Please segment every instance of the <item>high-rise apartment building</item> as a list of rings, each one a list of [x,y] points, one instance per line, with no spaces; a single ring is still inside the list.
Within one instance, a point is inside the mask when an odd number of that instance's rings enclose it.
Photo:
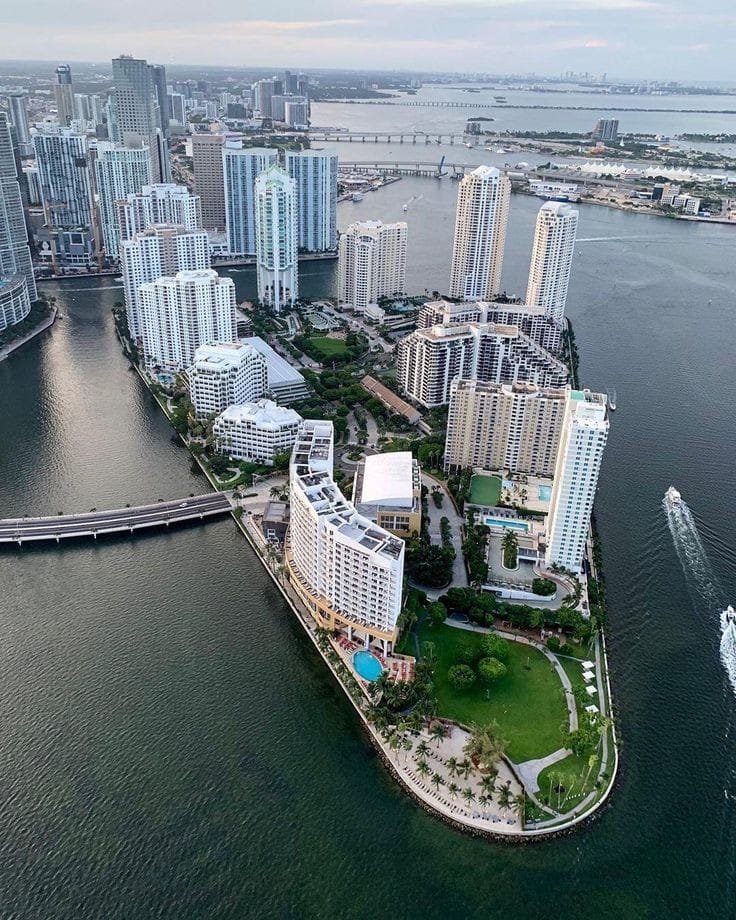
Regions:
[[[450,400],[451,384],[457,377],[500,383],[532,382],[544,388],[565,386],[569,374],[565,365],[522,333],[517,327],[488,323],[469,323],[456,326],[435,326],[414,331],[397,344],[397,380],[402,390],[413,399],[428,408],[446,404]]]
[[[467,300],[490,300],[499,294],[511,188],[510,180],[497,169],[489,166],[480,166],[463,178],[459,184],[449,293],[451,297]]]
[[[130,193],[116,202],[116,226],[121,242],[132,239],[135,235],[156,224],[172,224],[189,231],[196,231],[202,228],[200,197],[190,193],[186,186],[169,183],[158,184],[145,185],[136,193]]]
[[[619,119],[599,119],[593,129],[592,136],[595,141],[615,143],[618,139]]]
[[[542,389],[531,383],[504,384],[457,378],[451,385],[445,452],[445,469],[454,471],[471,468],[527,474],[543,477],[553,477],[570,388]]]
[[[171,113],[171,121],[177,125],[183,127],[187,122],[187,118],[186,97],[180,93],[175,92],[168,94],[169,106]]]
[[[48,227],[69,229],[88,228],[92,227],[92,198],[87,139],[85,135],[75,133],[70,129],[49,126],[43,131],[36,134],[33,139],[46,222]]]
[[[0,277],[11,278],[19,274],[25,279],[29,298],[32,302],[37,299],[37,293],[19,183],[16,172],[16,166],[10,130],[9,120],[6,113],[0,111]]]
[[[401,608],[405,543],[378,525],[357,513],[352,503],[344,497],[333,478],[333,450],[334,434],[332,422],[305,420],[301,425],[292,454],[290,468],[290,523],[285,552],[287,574],[292,586],[320,627],[331,629],[346,629],[351,639],[356,635],[368,645],[372,641],[378,641],[386,654],[391,650],[397,634],[396,625]]]
[[[273,97],[281,95],[283,90],[283,86],[282,81],[276,78],[261,79],[254,85],[255,101],[256,108],[262,118],[273,118],[273,110],[272,101]]]
[[[246,343],[227,343],[203,344],[196,350],[193,363],[187,370],[191,399],[195,414],[199,418],[222,412],[230,406],[258,400],[265,394],[268,384],[266,359],[252,346]]]
[[[25,278],[22,274],[17,274],[6,277],[0,272],[0,333],[10,326],[22,321],[30,314],[31,303]]]
[[[268,399],[261,399],[257,401],[228,406],[215,420],[212,427],[216,451],[227,456],[253,463],[272,465],[278,456],[290,452],[295,442],[302,418],[295,410],[284,407]]]
[[[229,253],[236,255],[252,255],[256,253],[256,216],[255,185],[257,176],[269,166],[278,162],[278,151],[274,148],[246,148],[230,146],[223,146],[221,153],[221,159],[224,184],[225,219]]]
[[[68,64],[62,64],[57,67],[55,72],[56,78],[54,85],[54,91],[58,121],[61,126],[69,126],[71,120],[75,117],[74,98],[74,93],[71,68]]]
[[[143,330],[143,349],[145,362],[150,367],[160,367],[179,372],[192,364],[197,348],[209,342],[237,342],[235,285],[231,278],[220,277],[212,268],[192,271],[180,271],[174,276],[163,276],[140,286],[139,291],[141,319]]]
[[[293,305],[298,297],[298,237],[296,184],[279,165],[273,164],[256,178],[256,250],[259,299],[278,313],[287,305]]]
[[[558,325],[563,324],[578,221],[578,211],[561,202],[546,202],[541,208],[537,217],[526,299],[528,303],[543,308],[546,315]]]
[[[117,135],[113,138],[128,146],[148,145],[151,154],[153,181],[166,183],[170,178],[170,169],[167,149],[161,120],[157,85],[154,72],[145,60],[124,55],[112,60],[114,91],[115,122]]]
[[[304,96],[298,96],[290,97],[285,97],[284,114],[284,121],[289,128],[306,128],[309,124],[309,102]]]
[[[405,290],[406,275],[407,227],[405,222],[383,224],[379,221],[364,221],[351,224],[340,236],[339,247],[339,302],[354,309],[358,313],[364,312],[367,306],[377,302],[379,297],[400,293]]]
[[[333,251],[337,248],[337,190],[338,156],[327,151],[306,150],[286,153],[286,170],[296,184],[298,227],[298,245],[300,250],[310,252]]]
[[[174,276],[180,272],[210,269],[208,234],[203,231],[186,231],[181,226],[167,225],[154,225],[121,244],[120,252],[127,320],[131,336],[135,341],[145,336],[141,316],[140,289],[143,284],[151,283],[163,276]]]
[[[585,391],[572,391],[567,407],[555,471],[547,523],[547,546],[545,559],[548,564],[556,564],[576,573],[581,570],[602,458],[608,435],[609,423],[606,417],[606,396]]]
[[[171,113],[169,105],[165,67],[162,65],[152,64],[149,65],[157,110],[157,119],[158,127],[160,127],[164,137],[168,136]]]
[[[9,115],[15,134],[20,156],[25,157],[31,156],[33,152],[33,147],[30,132],[27,105],[27,96],[22,93],[11,93],[7,97]]]
[[[120,239],[117,202],[129,195],[134,195],[151,182],[151,159],[149,149],[145,146],[136,148],[120,147],[111,142],[98,142],[95,169],[102,237],[105,253],[108,258],[115,259],[119,258],[119,245]]]

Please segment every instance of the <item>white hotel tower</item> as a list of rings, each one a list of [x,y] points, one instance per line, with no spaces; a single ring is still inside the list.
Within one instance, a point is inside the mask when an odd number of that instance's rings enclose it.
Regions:
[[[171,224],[179,226],[188,231],[196,231],[202,229],[201,202],[199,196],[190,193],[186,186],[170,183],[157,183],[144,186],[116,202],[117,215],[116,220],[121,242],[132,239],[136,234],[155,224]]]
[[[491,300],[499,293],[511,188],[510,180],[497,169],[489,166],[480,166],[460,180],[458,193],[455,231],[449,293],[451,297],[467,300]]]
[[[222,165],[224,186],[225,220],[229,253],[236,255],[253,255],[256,251],[256,221],[255,184],[257,176],[271,165],[277,162],[278,152],[275,148],[245,148],[227,145],[222,148]]]
[[[526,299],[527,304],[543,307],[546,316],[559,325],[563,323],[579,213],[566,203],[548,202],[541,207],[537,218]]]
[[[179,372],[192,364],[198,347],[208,342],[237,342],[236,299],[234,282],[229,278],[221,278],[213,269],[178,272],[175,277],[161,277],[152,283],[142,285],[139,291],[140,299],[145,361],[148,366],[156,366]]]
[[[257,177],[255,186],[256,200],[256,245],[258,288],[258,296],[261,302],[270,306],[278,314],[286,305],[293,305],[298,297],[298,237],[296,184],[279,165],[273,164]]]
[[[571,391],[561,435],[548,518],[546,562],[562,566],[576,573],[580,573],[602,458],[608,435],[609,423],[606,417],[606,396],[586,391]]]
[[[108,258],[115,259],[119,258],[119,242],[117,202],[130,194],[136,193],[151,182],[151,158],[150,151],[146,146],[132,147],[123,147],[110,142],[99,141],[97,145],[97,156],[95,162],[95,169],[102,237],[105,253]]]
[[[286,550],[287,572],[292,585],[319,625],[330,629],[345,628],[351,638],[356,634],[368,645],[373,639],[379,641],[384,652],[389,652],[396,637],[396,624],[401,608],[405,542],[356,512],[354,507],[342,494],[333,479],[333,427],[332,422],[305,420],[300,427],[290,463],[290,524]]]

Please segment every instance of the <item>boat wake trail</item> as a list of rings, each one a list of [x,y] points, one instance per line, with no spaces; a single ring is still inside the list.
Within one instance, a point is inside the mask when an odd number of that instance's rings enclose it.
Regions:
[[[712,613],[723,610],[725,604],[723,591],[714,573],[691,510],[679,496],[676,502],[671,502],[666,495],[663,506],[675,548],[689,589],[698,605],[703,604]],[[736,692],[736,616],[730,618],[725,611],[721,614],[720,623],[722,633],[720,645],[720,657],[735,694]]]

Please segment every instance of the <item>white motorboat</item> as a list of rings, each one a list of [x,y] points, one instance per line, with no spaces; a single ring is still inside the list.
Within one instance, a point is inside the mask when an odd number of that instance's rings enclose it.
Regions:
[[[721,614],[720,618],[722,634],[729,630],[736,630],[736,611],[733,606],[729,605]]]
[[[671,485],[665,493],[664,502],[667,508],[673,509],[679,507],[682,503],[682,497],[678,490]]]

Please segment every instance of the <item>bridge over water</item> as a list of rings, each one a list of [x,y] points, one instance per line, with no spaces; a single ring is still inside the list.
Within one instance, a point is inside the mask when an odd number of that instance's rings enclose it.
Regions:
[[[104,534],[131,533],[147,528],[166,527],[176,524],[221,516],[229,513],[232,506],[227,496],[220,492],[128,508],[68,515],[0,519],[0,544],[21,544],[31,541],[59,542],[63,539],[86,537],[96,538]]]
[[[355,130],[348,131],[315,130],[308,133],[311,141],[337,143],[335,142],[354,143],[378,143],[423,144],[427,145],[448,143],[452,145],[462,142],[466,135],[458,133],[431,134],[419,131],[404,131],[378,132],[371,130]]]

